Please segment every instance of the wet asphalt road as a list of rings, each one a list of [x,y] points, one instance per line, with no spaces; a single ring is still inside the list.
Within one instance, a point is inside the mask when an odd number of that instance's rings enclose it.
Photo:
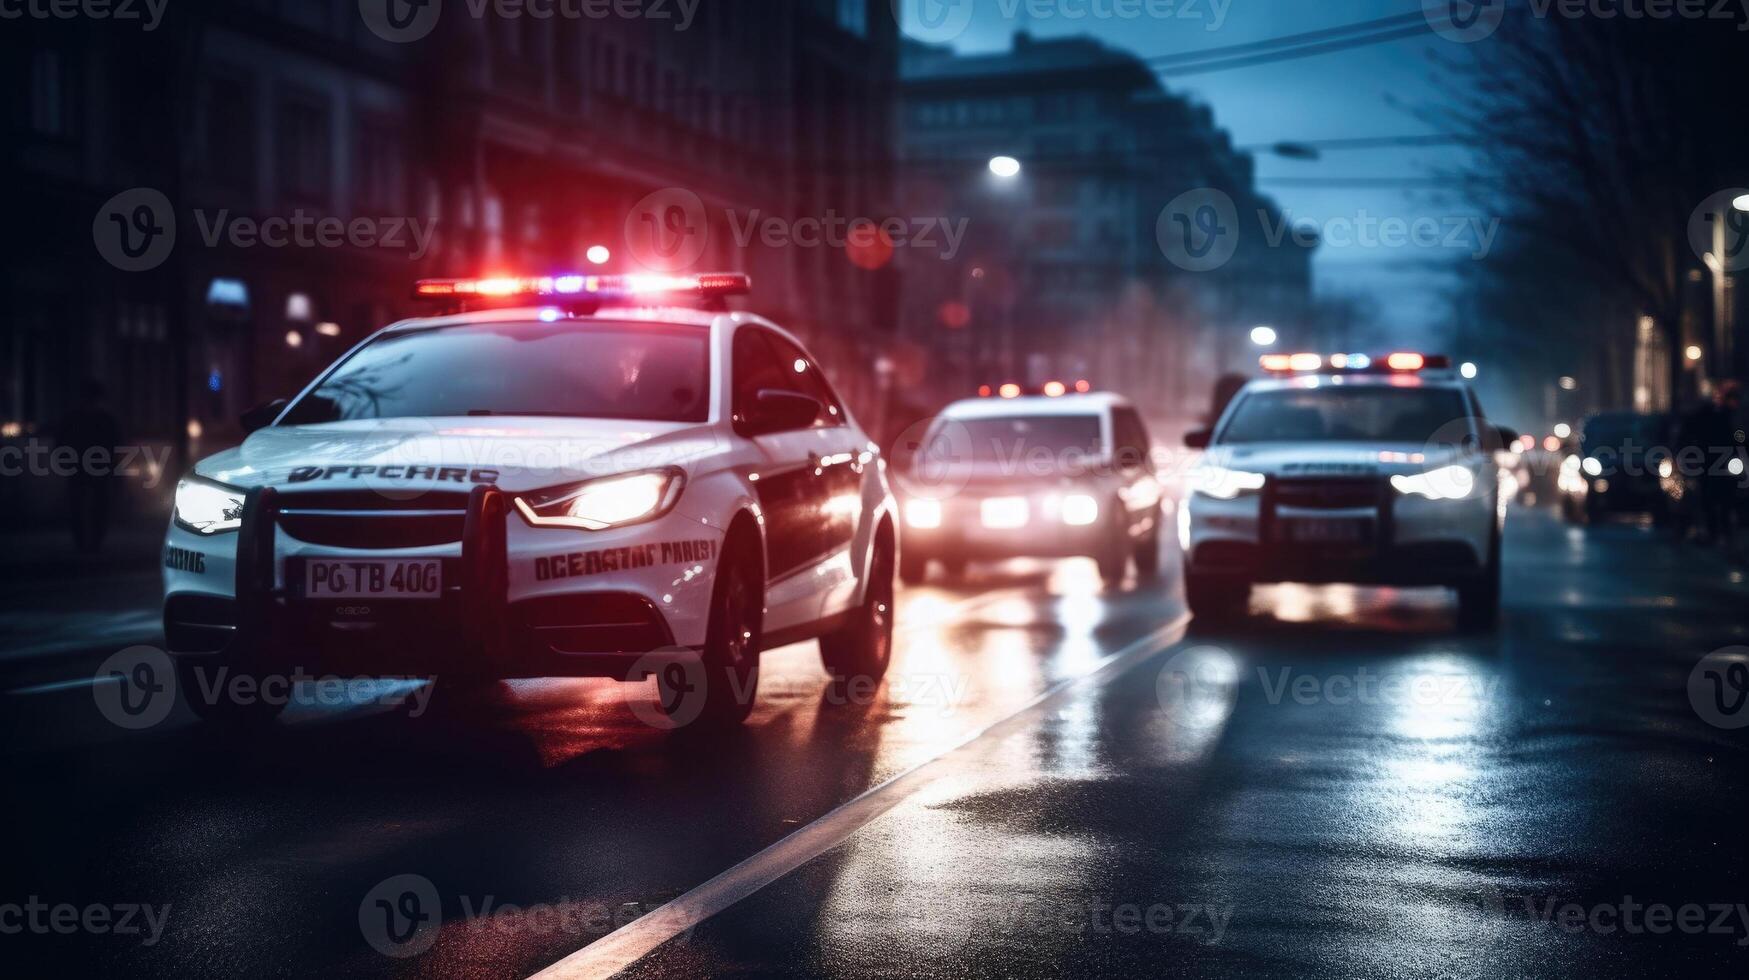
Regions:
[[[1749,641],[1749,584],[1718,561],[1632,525],[1566,529],[1542,513],[1517,511],[1508,527],[1505,620],[1493,636],[1459,634],[1443,592],[1281,587],[1257,590],[1249,621],[1220,627],[1184,622],[1175,579],[1103,593],[1089,562],[1002,566],[900,596],[900,640],[889,684],[869,699],[828,686],[810,644],[767,654],[761,704],[744,731],[710,737],[657,731],[640,720],[649,689],[582,681],[507,684],[481,698],[413,705],[296,706],[262,734],[218,734],[178,714],[142,734],[103,721],[81,660],[28,676],[29,693],[4,695],[8,850],[0,880],[0,930],[9,904],[151,906],[163,918],[157,941],[91,929],[0,934],[0,960],[59,973],[155,976],[524,976],[559,962],[569,976],[624,962],[630,976],[807,975],[892,976],[1749,976],[1749,729],[1711,725],[1690,701],[1689,678],[1707,652]]]

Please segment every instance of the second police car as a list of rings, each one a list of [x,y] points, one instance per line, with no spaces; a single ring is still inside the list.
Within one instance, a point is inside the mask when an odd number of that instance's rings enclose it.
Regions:
[[[1092,557],[1106,585],[1119,585],[1133,562],[1142,578],[1153,577],[1160,565],[1162,487],[1156,476],[1151,439],[1136,407],[1117,395],[1089,392],[1090,384],[1051,382],[1030,397],[1016,384],[982,388],[981,397],[952,403],[928,424],[915,454],[897,481],[905,502],[901,575],[907,583],[923,582],[932,561],[956,578],[970,561],[1028,557]]]
[[[762,649],[818,637],[826,669],[841,678],[882,676],[891,651],[897,519],[877,451],[796,337],[758,316],[728,311],[723,297],[748,291],[746,276],[696,276],[558,277],[424,281],[417,293],[452,306],[446,314],[394,323],[355,347],[294,399],[264,407],[244,444],[201,461],[179,486],[166,544],[164,627],[185,686],[205,667],[252,675],[293,670],[371,676],[429,676],[461,686],[506,678],[595,675],[634,681],[657,675],[662,712],[676,721],[739,722],[753,706]],[[200,713],[269,714],[275,706],[191,699]]]
[[[1495,456],[1517,435],[1489,424],[1472,390],[1437,358],[1411,352],[1385,355],[1266,355],[1262,365],[1271,376],[1248,383],[1231,401],[1211,430],[1191,433],[1187,445],[1207,452],[1190,476],[1188,497],[1178,515],[1186,594],[1193,613],[1206,618],[1243,611],[1252,584],[1289,582],[1454,587],[1463,624],[1479,627],[1495,622],[1500,598],[1502,526],[1513,488]]]

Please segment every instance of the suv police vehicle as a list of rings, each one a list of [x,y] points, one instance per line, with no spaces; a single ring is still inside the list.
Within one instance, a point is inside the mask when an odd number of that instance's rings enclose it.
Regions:
[[[941,563],[951,578],[963,573],[968,561],[1031,557],[1093,556],[1107,585],[1120,584],[1132,560],[1144,579],[1158,573],[1163,490],[1154,470],[1151,439],[1136,407],[1117,395],[1088,392],[1084,381],[1073,394],[1063,382],[1052,382],[1029,398],[1014,384],[982,389],[983,397],[952,403],[930,422],[917,451],[899,479],[904,519],[901,576],[908,584],[924,581],[930,561]]]
[[[1275,354],[1262,358],[1268,378],[1249,382],[1230,403],[1212,430],[1189,433],[1187,445],[1207,452],[1190,474],[1178,524],[1188,604],[1198,617],[1213,618],[1243,610],[1253,583],[1291,582],[1454,587],[1463,624],[1484,627],[1497,618],[1501,569],[1501,531],[1513,484],[1495,458],[1517,435],[1489,424],[1472,390],[1447,369],[1447,359],[1414,353],[1382,355]]]
[[[206,458],[179,484],[166,541],[164,628],[184,686],[205,666],[242,674],[333,671],[346,676],[420,676],[457,684],[547,676],[657,677],[662,711],[675,721],[740,722],[753,706],[761,650],[817,637],[827,671],[841,678],[883,676],[891,650],[896,519],[880,455],[796,337],[758,316],[728,311],[724,297],[749,291],[745,275],[424,280],[416,294],[451,306],[441,315],[395,323],[359,344],[296,397],[253,412],[257,428],[240,447]],[[189,696],[199,714],[268,714],[275,705],[215,703]]]

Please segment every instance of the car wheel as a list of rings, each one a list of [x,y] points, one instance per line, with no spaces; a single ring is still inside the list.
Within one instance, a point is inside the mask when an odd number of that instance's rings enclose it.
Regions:
[[[762,636],[763,599],[759,564],[748,547],[729,549],[716,577],[701,671],[690,677],[686,671],[665,671],[657,675],[659,707],[678,727],[696,723],[707,729],[738,725],[749,716],[757,696]]]
[[[1199,620],[1217,622],[1238,616],[1246,610],[1250,594],[1250,583],[1228,578],[1222,578],[1194,573],[1187,569],[1184,578],[1186,603],[1191,613]]]
[[[864,600],[841,629],[820,638],[819,642],[824,668],[838,681],[878,681],[887,671],[892,652],[894,620],[894,566],[893,545],[888,535],[883,534],[876,538]]]
[[[1134,547],[1128,537],[1128,531],[1123,522],[1121,511],[1115,511],[1110,533],[1110,542],[1102,553],[1096,556],[1100,577],[1107,588],[1117,588],[1121,585],[1128,570]]]
[[[1474,580],[1458,586],[1459,618],[1460,627],[1473,631],[1484,631],[1492,628],[1498,623],[1500,610],[1502,569],[1500,532],[1496,527],[1490,540],[1491,553],[1486,569]]]
[[[278,717],[286,707],[284,700],[271,700],[258,696],[262,686],[253,677],[234,671],[227,671],[220,676],[218,665],[209,666],[209,661],[179,656],[175,661],[177,683],[184,701],[200,720],[211,723],[246,726],[268,724]],[[238,700],[228,695],[232,690],[249,690],[257,692],[257,696],[246,700]]]
[[[1145,538],[1138,542],[1135,548],[1134,559],[1138,577],[1145,581],[1152,581],[1158,578],[1162,565],[1161,552],[1160,524],[1157,519],[1154,527]]]
[[[913,586],[924,584],[927,578],[929,560],[927,555],[916,549],[907,549],[900,554],[898,573],[899,577],[906,585]]]

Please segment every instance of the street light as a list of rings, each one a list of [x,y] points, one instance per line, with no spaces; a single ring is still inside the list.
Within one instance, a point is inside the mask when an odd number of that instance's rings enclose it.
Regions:
[[[1020,174],[1022,168],[1020,163],[1016,158],[1009,156],[995,156],[989,162],[989,168],[992,174],[1000,178],[1009,179],[1016,177]]]
[[[1477,365],[1472,362],[1465,362],[1460,365],[1460,373],[1463,378],[1468,379],[1474,379],[1478,376],[1479,370]]]
[[[1691,345],[1686,348],[1685,354],[1688,361],[1698,361],[1702,359],[1704,352],[1698,345]]]
[[[1256,326],[1250,333],[1250,337],[1253,344],[1259,347],[1271,347],[1277,342],[1278,338],[1276,330],[1269,326]]]

